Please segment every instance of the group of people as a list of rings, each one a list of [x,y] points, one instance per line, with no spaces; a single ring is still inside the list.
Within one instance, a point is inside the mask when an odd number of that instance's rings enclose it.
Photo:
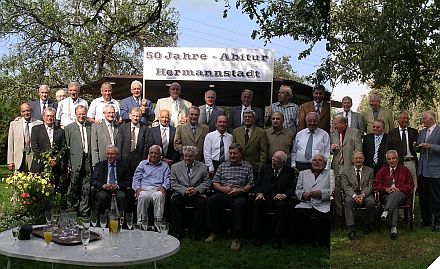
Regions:
[[[216,105],[216,92],[210,89],[205,92],[205,105],[197,106],[181,98],[181,86],[176,82],[169,84],[169,97],[158,99],[155,105],[149,100],[141,97],[142,83],[134,80],[131,84],[131,95],[120,102],[112,98],[112,85],[106,82],[101,85],[101,96],[90,103],[79,97],[80,86],[73,82],[68,85],[68,97],[58,102],[48,100],[49,90],[46,84],[39,87],[39,99],[20,105],[20,116],[10,123],[7,160],[10,171],[39,172],[49,165],[57,179],[53,183],[66,198],[68,207],[76,210],[82,215],[88,215],[92,209],[101,213],[108,208],[112,195],[116,196],[118,208],[128,212],[135,211],[138,219],[148,214],[148,208],[152,202],[155,217],[161,218],[167,215],[165,205],[169,202],[170,231],[178,238],[183,238],[185,231],[184,219],[187,207],[193,208],[193,217],[189,230],[191,239],[199,241],[204,232],[209,232],[205,242],[215,241],[222,232],[222,221],[225,207],[231,210],[232,251],[240,249],[242,234],[246,231],[249,220],[255,245],[260,246],[266,227],[266,213],[273,212],[272,246],[279,249],[286,232],[287,217],[294,206],[299,226],[312,235],[316,235],[310,227],[318,225],[325,235],[316,237],[317,242],[328,245],[329,237],[330,196],[333,190],[330,183],[329,163],[330,151],[330,104],[324,101],[325,89],[321,84],[313,87],[313,101],[305,103],[300,107],[289,100],[294,96],[289,85],[282,85],[278,93],[278,101],[272,104],[266,122],[263,110],[252,105],[253,93],[249,88],[242,91],[241,98],[242,105],[230,108],[228,117],[222,108]],[[50,156],[46,161],[43,157],[48,150]],[[303,238],[310,238],[305,232]],[[264,124],[271,128],[263,129]]]

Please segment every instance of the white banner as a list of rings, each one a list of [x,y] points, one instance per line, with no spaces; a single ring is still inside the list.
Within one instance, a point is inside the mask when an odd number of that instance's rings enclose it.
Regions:
[[[226,81],[259,82],[273,82],[274,53],[273,49],[257,49],[235,48],[203,48],[169,47],[144,47],[144,72],[143,76],[144,80],[185,80],[208,81]]]

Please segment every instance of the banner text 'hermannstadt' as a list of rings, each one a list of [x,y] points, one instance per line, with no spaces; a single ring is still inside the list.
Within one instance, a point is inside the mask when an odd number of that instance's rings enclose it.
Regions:
[[[273,50],[261,49],[236,49],[214,48],[184,48],[162,47],[146,47],[144,50],[144,79],[149,80],[166,80],[170,79],[179,80],[232,81],[243,81],[270,82],[273,78]]]

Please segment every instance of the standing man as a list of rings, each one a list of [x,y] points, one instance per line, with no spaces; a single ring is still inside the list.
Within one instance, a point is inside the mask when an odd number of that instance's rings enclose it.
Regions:
[[[58,103],[58,107],[56,115],[56,119],[59,123],[62,129],[69,124],[74,122],[77,120],[75,111],[76,107],[80,105],[88,109],[88,102],[83,99],[79,97],[80,87],[78,83],[74,82],[70,82],[68,86],[68,91],[69,97],[63,100]]]
[[[299,106],[294,103],[290,102],[290,100],[293,96],[292,88],[288,85],[281,85],[278,94],[278,102],[273,103],[271,106],[271,113],[270,117],[271,119],[274,112],[281,112],[284,117],[283,127],[291,131],[294,137],[298,131],[298,126]]]
[[[333,157],[331,167],[335,173],[335,186],[334,193],[336,213],[340,216],[342,215],[342,203],[341,198],[339,194],[341,190],[341,174],[344,167],[352,167],[352,155],[354,150],[362,151],[362,143],[361,134],[358,130],[353,128],[347,127],[348,123],[346,118],[340,115],[336,115],[334,118],[335,131],[331,134],[330,139],[331,146],[330,144],[331,153],[333,153]]]
[[[116,100],[112,98],[112,85],[108,82],[104,82],[101,87],[101,95],[103,96],[97,98],[92,101],[90,105],[90,109],[88,110],[87,119],[90,123],[101,123],[104,119],[104,108],[107,104],[113,106],[115,113],[115,119],[119,121],[120,115],[120,109],[119,104]],[[118,123],[122,123],[122,119],[121,121]]]
[[[132,96],[130,96],[122,100],[121,107],[121,117],[123,121],[128,122],[130,121],[130,115],[131,108],[135,107],[139,107],[141,110],[141,116],[140,123],[145,124],[143,125],[148,125],[148,122],[152,122],[154,120],[155,116],[152,102],[150,100],[141,98],[142,84],[140,81],[136,80],[131,83],[131,92]]]
[[[137,219],[141,220],[143,216],[147,216],[147,212],[150,202],[153,201],[154,211],[154,218],[163,218],[166,190],[170,188],[170,168],[166,163],[160,160],[161,156],[161,148],[157,145],[152,145],[149,150],[148,159],[140,162],[133,176],[132,189],[135,190],[135,196],[138,200],[137,211]]]
[[[309,112],[306,117],[307,128],[299,131],[294,140],[293,148],[291,154],[291,167],[297,171],[301,171],[312,168],[312,158],[314,154],[319,153],[323,155],[327,160],[330,155],[330,137],[328,133],[322,129],[318,127],[319,117],[316,112]]]
[[[359,151],[354,151],[352,157],[353,166],[343,168],[341,175],[341,184],[344,192],[345,210],[345,218],[349,233],[348,236],[350,240],[357,240],[358,238],[355,232],[354,211],[355,207],[360,206],[365,206],[367,219],[364,226],[364,234],[369,234],[372,230],[372,226],[374,222],[374,214],[375,200],[373,196],[374,170],[370,167],[363,165],[365,159],[363,153]]]
[[[349,127],[357,129],[363,134],[364,130],[365,129],[363,116],[359,113],[355,112],[351,110],[352,104],[352,98],[348,96],[344,96],[342,100],[342,104],[343,110],[342,112],[337,113],[337,115],[341,115],[347,118],[348,120],[348,127]]]
[[[180,160],[180,156],[178,152],[174,148],[174,140],[176,131],[175,127],[169,125],[170,121],[169,112],[168,110],[161,110],[159,114],[159,125],[150,129],[152,137],[152,143],[155,145],[159,145],[162,149],[162,160],[169,165],[176,163]]]
[[[213,90],[207,90],[205,93],[205,97],[204,97],[206,104],[201,106],[199,106],[200,112],[199,123],[203,123],[209,126],[209,132],[215,131],[216,129],[216,120],[218,116],[223,115],[224,115],[224,110],[221,108],[215,105],[216,97],[216,92]]]
[[[183,152],[182,151],[184,146],[195,146],[198,150],[199,154],[196,159],[202,162],[203,158],[203,147],[206,135],[208,134],[209,130],[208,126],[204,124],[198,123],[200,113],[200,109],[196,106],[192,106],[189,110],[189,123],[180,125],[176,129],[176,133],[174,143],[174,147],[182,156]]]
[[[432,216],[434,216],[434,232],[440,232],[440,170],[439,166],[440,160],[440,129],[436,122],[436,114],[432,111],[424,111],[422,114],[422,120],[425,128],[420,131],[417,142],[417,146],[420,152],[417,174],[420,180],[419,197],[420,207],[423,225],[432,225]]]
[[[250,111],[254,111],[255,116],[255,125],[259,127],[263,127],[264,115],[262,109],[251,105],[253,98],[254,92],[248,89],[242,90],[241,99],[242,105],[233,107],[231,109],[228,121],[228,132],[231,133],[235,129],[244,125],[244,112]]]
[[[217,117],[216,126],[217,130],[214,131],[207,134],[204,143],[203,152],[205,164],[206,164],[209,170],[209,174],[212,178],[219,165],[229,159],[229,148],[232,143],[233,138],[232,135],[226,132],[227,124],[227,119],[225,115],[221,115]]]
[[[388,134],[386,147],[386,151],[393,149],[397,151],[399,156],[399,164],[401,164],[408,168],[412,176],[415,185],[417,188],[417,165],[418,161],[416,152],[414,146],[417,142],[418,134],[417,130],[408,126],[409,122],[409,115],[407,111],[403,111],[399,113],[397,120],[399,126],[391,130]]]
[[[155,122],[159,122],[159,114],[161,110],[168,110],[170,114],[170,126],[176,127],[184,122],[184,119],[187,115],[189,111],[190,107],[192,107],[192,103],[184,99],[180,98],[181,92],[181,86],[177,82],[173,82],[169,87],[169,92],[170,96],[165,98],[161,98],[157,101],[155,109]]]
[[[72,174],[68,188],[67,196],[68,196],[67,202],[68,208],[72,208],[82,216],[88,216],[89,210],[90,181],[91,167],[91,149],[90,145],[91,137],[91,129],[89,125],[86,125],[87,108],[82,105],[78,105],[75,109],[76,121],[67,125],[64,129],[66,138],[66,145],[69,149],[69,165],[71,168]]]
[[[229,160],[220,165],[213,179],[212,188],[217,192],[208,198],[206,209],[208,229],[212,232],[205,241],[208,243],[218,239],[219,225],[224,208],[230,208],[231,210],[233,240],[229,249],[236,251],[240,250],[241,245],[240,236],[244,230],[245,218],[245,211],[247,204],[247,195],[254,186],[254,178],[251,164],[242,158],[243,148],[238,143],[233,143],[229,149]]]
[[[273,154],[278,151],[283,151],[287,155],[291,153],[294,135],[291,131],[284,127],[284,117],[283,113],[279,112],[273,112],[271,119],[272,127],[266,130],[265,129],[268,143],[268,163],[270,163],[272,158]],[[289,161],[290,164],[290,158]]]
[[[299,121],[298,125],[300,130],[306,128],[306,115],[310,112],[316,112],[319,116],[318,127],[324,130],[329,133],[330,131],[330,104],[324,101],[325,93],[325,87],[322,85],[315,85],[313,88],[313,101],[307,102],[301,105],[299,115]]]
[[[385,161],[385,151],[387,140],[387,135],[384,131],[384,121],[381,119],[376,119],[373,124],[373,133],[368,134],[364,136],[363,143],[363,151],[365,158],[364,164],[369,167],[374,168],[375,175],[379,169],[384,165]]]
[[[384,122],[384,132],[387,133],[396,126],[394,124],[394,119],[391,110],[387,108],[381,107],[380,102],[381,100],[379,94],[370,94],[369,99],[371,109],[366,110],[363,115],[365,122],[366,134],[373,133],[373,126],[374,120],[378,119],[382,119]]]
[[[52,100],[49,100],[48,97],[49,93],[49,89],[48,85],[40,85],[39,90],[39,99],[31,101],[29,104],[31,106],[32,110],[33,118],[37,120],[42,120],[43,111],[47,108],[50,107],[55,109],[56,111],[57,107],[57,102]]]
[[[170,178],[171,182],[171,187],[174,191],[170,201],[171,217],[171,226],[170,228],[175,237],[181,240],[184,234],[184,226],[183,226],[185,206],[194,206],[194,211],[190,230],[191,234],[191,239],[196,241],[200,240],[201,234],[205,217],[206,192],[210,187],[211,183],[207,169],[207,166],[203,163],[195,160],[197,154],[197,148],[193,146],[185,146],[183,149],[184,160],[172,165]]]
[[[16,170],[22,172],[28,172],[31,168],[33,157],[33,152],[31,146],[31,138],[32,128],[37,125],[42,124],[41,121],[32,119],[32,110],[31,106],[27,103],[22,103],[20,106],[20,112],[21,116],[18,120],[14,120],[10,122],[8,138],[8,144],[7,159],[8,169],[12,171]]]
[[[140,124],[141,115],[141,108],[137,107],[132,107],[130,111],[130,122],[125,123],[120,126],[116,140],[116,145],[120,152],[119,158],[128,163],[129,165],[130,176],[133,177],[134,172],[138,165],[141,161],[146,159],[148,150],[151,145],[153,145],[151,137],[149,128],[147,126]]]
[[[244,126],[234,129],[233,134],[233,143],[237,143],[243,146],[243,150],[241,154],[244,160],[248,161],[253,166],[254,175],[258,175],[258,173],[266,162],[267,160],[267,141],[266,132],[261,128],[254,125],[255,119],[255,113],[251,110],[243,112]]]
[[[108,145],[106,148],[106,159],[101,161],[96,164],[91,177],[91,183],[97,192],[95,197],[96,201],[95,210],[102,215],[110,205],[112,194],[116,195],[118,209],[125,212],[127,208],[127,202],[129,193],[128,190],[131,185],[131,180],[128,169],[128,165],[124,162],[118,159],[118,150],[116,146],[112,145]]]
[[[106,160],[106,147],[109,145],[115,145],[119,130],[119,126],[115,124],[115,110],[113,106],[108,104],[103,107],[104,113],[104,120],[101,122],[92,124],[91,131],[91,143],[92,165],[95,166],[95,164],[101,161]]]

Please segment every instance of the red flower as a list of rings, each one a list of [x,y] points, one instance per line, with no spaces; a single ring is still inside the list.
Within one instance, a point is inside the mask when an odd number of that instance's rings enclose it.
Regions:
[[[28,198],[31,196],[27,193],[22,193],[20,196],[23,198]]]
[[[22,205],[30,205],[30,202],[26,201],[21,202],[24,204]]]

